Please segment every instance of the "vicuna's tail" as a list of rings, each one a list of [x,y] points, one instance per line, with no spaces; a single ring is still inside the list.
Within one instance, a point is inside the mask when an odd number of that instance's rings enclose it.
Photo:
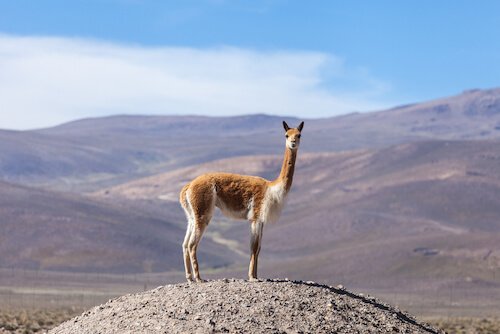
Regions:
[[[183,187],[180,193],[180,197],[179,200],[182,207],[186,210],[187,210],[188,206],[187,195],[187,191],[189,187],[189,183]]]

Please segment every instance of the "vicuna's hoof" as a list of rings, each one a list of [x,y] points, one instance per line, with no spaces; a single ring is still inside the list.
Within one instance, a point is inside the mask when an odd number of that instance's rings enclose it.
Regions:
[[[255,277],[251,277],[247,280],[250,282],[260,282],[261,280]]]
[[[207,280],[199,278],[196,278],[196,283],[202,283],[207,282]]]

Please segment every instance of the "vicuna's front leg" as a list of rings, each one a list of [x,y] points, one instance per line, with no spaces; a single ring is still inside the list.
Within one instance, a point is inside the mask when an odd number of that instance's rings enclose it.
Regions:
[[[260,252],[263,226],[263,222],[255,221],[251,223],[251,238],[250,247],[251,255],[248,275],[250,281],[257,280],[257,276],[258,256]]]

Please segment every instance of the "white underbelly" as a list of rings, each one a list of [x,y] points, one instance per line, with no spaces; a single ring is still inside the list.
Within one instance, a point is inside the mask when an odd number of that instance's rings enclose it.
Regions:
[[[253,215],[254,210],[253,205],[253,198],[250,203],[248,203],[247,207],[242,210],[234,210],[229,207],[223,202],[219,199],[217,199],[216,204],[216,205],[221,211],[223,215],[229,218],[238,219],[246,219],[250,220],[254,218]]]
[[[227,208],[223,208],[219,207],[223,215],[229,218],[238,219],[247,219],[248,214],[248,210],[237,211],[231,210]]]

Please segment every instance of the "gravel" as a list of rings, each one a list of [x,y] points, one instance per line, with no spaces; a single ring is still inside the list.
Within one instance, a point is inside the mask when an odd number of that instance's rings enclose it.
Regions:
[[[48,333],[218,333],[445,333],[426,324],[420,323],[413,317],[372,297],[354,294],[343,287],[331,287],[312,282],[294,281],[279,279],[251,282],[234,279],[223,279],[199,284],[179,284],[162,286],[150,291],[122,296],[99,306],[93,308],[53,329]]]

